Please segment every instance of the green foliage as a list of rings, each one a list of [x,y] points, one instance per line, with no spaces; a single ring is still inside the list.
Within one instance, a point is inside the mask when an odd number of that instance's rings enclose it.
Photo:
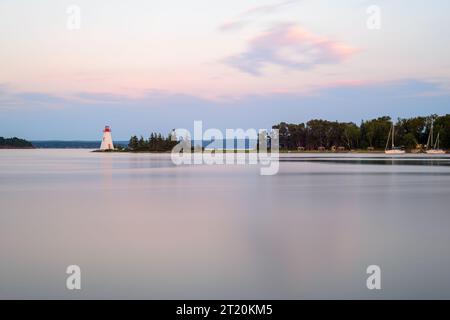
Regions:
[[[436,118],[434,125],[434,131],[437,136],[438,132],[440,135],[440,144],[441,148],[446,149],[450,149],[450,114],[447,114],[447,115],[439,117]]]
[[[360,130],[356,124],[352,123],[346,123],[332,122],[325,120],[315,119],[306,123],[296,124],[281,123],[272,127],[279,130],[279,135],[280,149],[289,150],[295,150],[299,148],[312,149],[316,149],[320,147],[330,148],[334,146],[336,147],[343,146],[349,149],[357,147],[360,139]]]
[[[0,148],[33,148],[33,147],[32,143],[26,140],[17,138],[18,137],[8,138],[0,137]]]
[[[413,133],[406,133],[402,138],[402,145],[408,150],[416,148],[418,142],[415,137]]]
[[[360,126],[352,123],[314,119],[306,123],[295,124],[282,122],[272,127],[279,130],[279,136],[280,150],[297,150],[301,148],[308,150],[316,150],[321,147],[328,149],[341,147],[347,149],[365,149],[369,147],[381,150],[385,148],[392,122],[391,117],[386,116],[361,122]],[[395,125],[395,146],[413,149],[419,144],[426,145],[432,122],[434,125],[434,138],[439,132],[441,148],[450,149],[450,114],[443,116],[431,115],[427,117],[418,117],[406,119],[399,119]],[[159,133],[151,133],[147,140],[142,137],[132,136],[129,141],[128,148],[133,151],[140,151],[161,152],[170,151],[177,143],[176,139],[172,139],[173,132],[165,138]]]
[[[361,131],[359,127],[356,124],[352,123],[344,123],[343,125],[344,127],[343,132],[344,130],[344,135],[347,148],[349,149],[353,149],[358,147],[360,142],[361,135]]]
[[[138,148],[138,146],[139,142],[137,137],[136,136],[132,136],[129,141],[128,147],[132,150],[137,150]]]
[[[384,149],[386,144],[390,128],[391,128],[392,124],[391,118],[387,116],[386,116],[366,121],[361,123],[361,145],[363,148],[372,147],[376,149]]]
[[[135,151],[163,152],[170,151],[177,143],[176,139],[172,139],[173,133],[164,138],[160,133],[152,133],[148,139],[144,139],[143,137],[137,138],[137,136],[133,136],[130,138],[128,146],[130,150]]]
[[[318,119],[311,120],[306,123],[297,124],[293,124],[282,122],[272,127],[279,130],[280,150],[296,150],[299,148],[303,148],[307,150],[313,150],[322,147],[329,149],[333,147],[343,147],[347,149],[365,149],[369,147],[376,149],[384,149],[392,123],[391,117],[386,116],[364,121],[362,121],[360,127],[353,123],[347,123],[335,122]],[[434,120],[434,136],[440,133],[440,146],[445,149],[450,149],[450,115],[440,116],[432,115],[427,117],[418,117],[406,119],[399,119],[395,126],[395,142],[396,146],[402,146],[408,149],[414,149],[419,144],[426,145],[431,125]]]

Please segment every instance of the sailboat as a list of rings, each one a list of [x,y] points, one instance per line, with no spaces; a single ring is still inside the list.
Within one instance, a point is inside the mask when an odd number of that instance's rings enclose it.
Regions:
[[[385,152],[387,154],[404,154],[405,152],[405,151],[397,147],[395,147],[394,141],[395,131],[394,127],[394,123],[392,123],[392,127],[390,131],[389,132],[388,138],[386,143]],[[392,140],[391,149],[388,149],[388,146],[389,140],[392,135],[392,137],[391,142]]]
[[[439,131],[434,144],[433,146],[433,124],[432,122],[429,135],[428,137],[426,154],[445,154],[445,151],[441,149],[439,149]]]

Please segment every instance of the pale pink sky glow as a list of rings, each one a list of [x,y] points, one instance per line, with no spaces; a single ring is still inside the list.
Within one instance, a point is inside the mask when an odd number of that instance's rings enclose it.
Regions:
[[[3,3],[0,63],[0,82],[20,91],[33,91],[63,94],[78,92],[108,92],[136,96],[149,90],[160,90],[193,95],[210,99],[227,96],[262,94],[281,91],[298,93],[310,87],[317,87],[328,83],[386,81],[407,78],[421,78],[425,80],[438,76],[448,82],[448,71],[443,70],[441,62],[450,47],[432,39],[428,34],[432,27],[417,25],[413,32],[389,25],[389,17],[395,12],[399,27],[409,18],[394,4],[384,4],[387,24],[379,32],[366,29],[366,7],[356,0],[336,5],[336,9],[345,19],[328,15],[333,10],[320,1],[230,1],[212,6],[206,1],[178,2],[176,6],[160,1],[138,1],[132,6],[124,6],[115,1],[111,3],[80,1],[79,5],[82,10],[82,22],[80,30],[66,30],[66,4],[46,0],[41,5],[29,4],[31,11],[22,11],[18,3],[7,1]],[[240,26],[226,32],[219,30],[224,21]],[[413,33],[422,41],[408,42],[409,47],[405,47],[401,40],[408,40]],[[432,12],[422,18],[431,17],[429,23],[438,24],[441,20]],[[423,45],[433,52],[433,59],[421,53]],[[312,19],[312,12],[316,13],[317,19]],[[426,10],[416,8],[426,14]]]
[[[383,1],[378,4],[382,15],[382,28],[375,30],[367,29],[367,7],[375,3],[358,0],[335,1],[315,0],[288,1],[278,0],[230,0],[224,1],[198,0],[134,0],[130,3],[119,0],[43,0],[37,1],[1,0],[0,8],[0,124],[6,134],[38,138],[56,138],[73,135],[69,127],[79,124],[78,136],[94,137],[105,122],[112,125],[122,138],[153,128],[165,132],[176,126],[187,126],[200,117],[212,125],[259,127],[271,125],[277,121],[302,121],[315,117],[358,121],[383,113],[391,116],[435,113],[447,111],[450,88],[450,31],[448,24],[449,1]],[[81,10],[81,28],[74,30],[67,29],[67,7],[76,4]],[[104,113],[106,107],[115,112]],[[89,132],[85,132],[89,120]]]

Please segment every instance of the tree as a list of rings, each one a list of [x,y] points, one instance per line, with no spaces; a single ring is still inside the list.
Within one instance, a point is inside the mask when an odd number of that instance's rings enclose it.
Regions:
[[[141,136],[138,142],[138,150],[141,151],[145,150],[148,145],[147,141],[142,137],[144,136]]]
[[[413,133],[409,132],[411,133],[408,133],[402,137],[402,144],[405,148],[410,150],[415,148],[418,142],[417,141]]]
[[[379,117],[379,118],[366,121],[361,123],[361,131],[364,135],[360,136],[363,142],[362,144],[369,147],[373,147],[379,149],[384,149],[388,137],[389,131],[392,125],[391,118],[387,116]]]
[[[450,149],[450,114],[446,114],[448,115],[437,117],[436,117],[434,125],[435,127],[434,131],[436,135],[439,133],[440,139],[440,147],[446,149]]]
[[[392,124],[391,118],[387,116],[361,122],[359,128],[354,122],[343,122],[314,119],[304,123],[297,124],[282,122],[271,127],[279,130],[279,136],[280,150],[296,150],[300,147],[311,150],[321,147],[327,148],[344,146],[350,149],[373,147],[379,149],[384,149]],[[399,119],[395,126],[395,141],[397,146],[403,146],[409,149],[415,148],[418,143],[425,144],[432,124],[434,125],[434,139],[440,133],[440,146],[445,149],[450,148],[450,114],[443,116],[432,115],[427,117],[418,117],[406,119]],[[158,133],[152,132],[148,140],[134,136],[129,139],[129,149],[136,151],[148,151],[157,152],[170,151],[178,142],[174,130],[165,137]],[[257,144],[259,150],[259,134]],[[186,135],[185,141],[189,140]]]
[[[141,136],[139,139],[135,136],[131,136],[128,146],[130,150],[137,151],[164,152],[172,150],[173,148],[178,142],[174,133],[174,131],[167,135],[167,137],[163,137],[161,133],[151,133],[149,138],[145,139]]]
[[[0,148],[33,148],[33,147],[32,143],[26,140],[17,138],[18,137],[8,138],[0,137]]]
[[[416,118],[404,119],[399,119],[396,125],[396,131],[398,139],[399,144],[403,145],[409,149],[415,148],[417,144],[425,144],[428,137],[426,134],[427,123],[432,123],[425,117],[414,117]],[[415,141],[414,146],[410,145]]]
[[[361,134],[361,130],[360,129],[356,124],[352,123],[345,123],[344,125],[343,123],[344,128],[343,130],[346,144],[349,149],[351,149],[359,147],[359,142]]]
[[[132,150],[137,150],[139,145],[139,142],[137,136],[132,136],[129,141],[128,147]]]

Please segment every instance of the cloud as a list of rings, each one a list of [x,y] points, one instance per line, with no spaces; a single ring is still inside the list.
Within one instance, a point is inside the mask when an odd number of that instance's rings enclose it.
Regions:
[[[284,1],[273,4],[263,5],[253,7],[248,9],[241,13],[236,17],[226,22],[219,26],[219,30],[224,31],[228,31],[237,30],[242,28],[251,22],[251,18],[253,18],[258,15],[264,14],[268,14],[273,13],[282,8],[292,4],[298,3],[301,0],[287,0],[289,1]]]
[[[224,31],[228,31],[237,30],[242,28],[249,23],[245,20],[232,20],[224,23],[220,26],[219,25],[219,30]]]
[[[241,14],[241,16],[245,16],[257,14],[263,14],[271,13],[279,9],[279,8],[292,4],[297,3],[301,0],[287,0],[289,1],[284,1],[277,3],[273,4],[256,6],[249,9],[245,11]]]
[[[59,96],[45,93],[31,92],[17,92],[12,89],[8,87],[4,87],[0,86],[0,111],[3,111],[19,109],[25,110],[30,109],[43,107],[44,108],[58,108],[64,105],[68,101],[63,97]]]
[[[423,115],[449,113],[450,92],[442,93],[441,84],[417,79],[403,79],[405,80],[359,84],[337,84],[333,86],[318,87],[310,94],[301,94],[294,92],[260,94],[243,96],[234,100],[215,102],[188,95],[152,91],[138,98],[105,94],[81,93],[76,96],[84,99],[77,99],[43,93],[31,93],[9,92],[8,97],[16,102],[7,109],[0,108],[0,136],[18,136],[35,140],[56,139],[72,140],[77,139],[93,140],[101,137],[101,130],[106,123],[112,126],[114,139],[126,140],[133,134],[148,136],[152,130],[167,134],[173,128],[185,128],[192,130],[193,120],[204,120],[204,128],[218,128],[222,130],[229,128],[270,128],[273,124],[283,121],[298,123],[317,118],[333,120],[358,122],[362,119],[369,119],[387,114],[393,118]],[[441,92],[440,95],[426,96],[421,94],[428,92]],[[52,108],[57,98],[59,108]],[[0,89],[0,101],[3,94]],[[38,103],[32,103],[36,98]]]
[[[241,53],[226,58],[223,62],[232,67],[255,76],[261,76],[263,68],[268,65],[274,65],[291,69],[302,70],[307,70],[319,65],[340,63],[355,53],[357,49],[343,43],[314,34],[300,27],[293,24],[281,24],[269,30],[254,38],[250,39],[247,50]]]

